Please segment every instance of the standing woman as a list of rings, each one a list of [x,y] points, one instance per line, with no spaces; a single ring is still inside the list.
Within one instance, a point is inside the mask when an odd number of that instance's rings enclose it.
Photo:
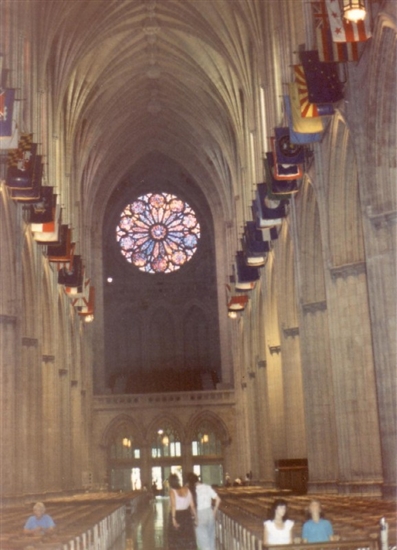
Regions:
[[[171,474],[168,479],[169,484],[170,508],[170,517],[168,533],[168,550],[196,550],[196,544],[194,528],[194,524],[196,521],[196,511],[192,495],[187,487],[181,487],[177,474]]]
[[[197,515],[196,536],[197,544],[200,550],[215,550],[215,522],[216,516],[221,500],[218,495],[211,486],[200,482],[198,476],[193,473],[189,473],[187,477],[188,483],[193,496],[197,511]]]
[[[295,523],[291,520],[287,519],[287,504],[285,500],[279,499],[274,502],[271,510],[270,519],[264,522],[264,545],[266,546],[291,544],[293,541],[292,530]]]

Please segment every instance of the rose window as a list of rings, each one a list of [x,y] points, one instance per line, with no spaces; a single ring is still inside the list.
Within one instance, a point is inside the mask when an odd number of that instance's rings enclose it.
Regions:
[[[140,197],[126,206],[120,216],[120,220],[116,230],[116,238],[122,254],[128,262],[132,263],[142,271],[150,273],[169,273],[177,270],[192,258],[197,249],[198,241],[200,237],[200,225],[193,210],[186,202],[171,194],[165,193],[150,193]]]

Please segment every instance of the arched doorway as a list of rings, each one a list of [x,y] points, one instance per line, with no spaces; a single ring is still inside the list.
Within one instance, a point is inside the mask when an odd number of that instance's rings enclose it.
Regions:
[[[108,482],[110,491],[128,491],[141,489],[143,485],[142,476],[142,443],[132,422],[124,419],[114,426],[108,440]]]

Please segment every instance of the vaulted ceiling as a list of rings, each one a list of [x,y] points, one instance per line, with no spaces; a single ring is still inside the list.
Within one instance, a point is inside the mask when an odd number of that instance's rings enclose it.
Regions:
[[[104,205],[119,181],[139,162],[141,172],[161,170],[162,159],[167,158],[177,163],[197,182],[210,200],[221,204],[224,212],[230,208],[234,176],[240,168],[237,161],[238,136],[243,125],[241,94],[249,94],[251,89],[252,43],[260,43],[263,2],[244,0],[48,0],[44,2],[32,0],[33,20],[39,36],[39,58],[43,60],[40,87],[51,81],[55,115],[63,113],[66,117],[63,133],[69,146],[69,153],[74,160],[75,177],[89,205]]]

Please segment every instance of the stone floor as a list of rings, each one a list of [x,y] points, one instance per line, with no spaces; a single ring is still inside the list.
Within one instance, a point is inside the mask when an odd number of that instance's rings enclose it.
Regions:
[[[167,524],[168,512],[168,498],[157,497],[149,507],[148,509],[144,509],[134,515],[134,519],[127,519],[126,544],[125,550],[165,550],[166,536],[165,528]]]

